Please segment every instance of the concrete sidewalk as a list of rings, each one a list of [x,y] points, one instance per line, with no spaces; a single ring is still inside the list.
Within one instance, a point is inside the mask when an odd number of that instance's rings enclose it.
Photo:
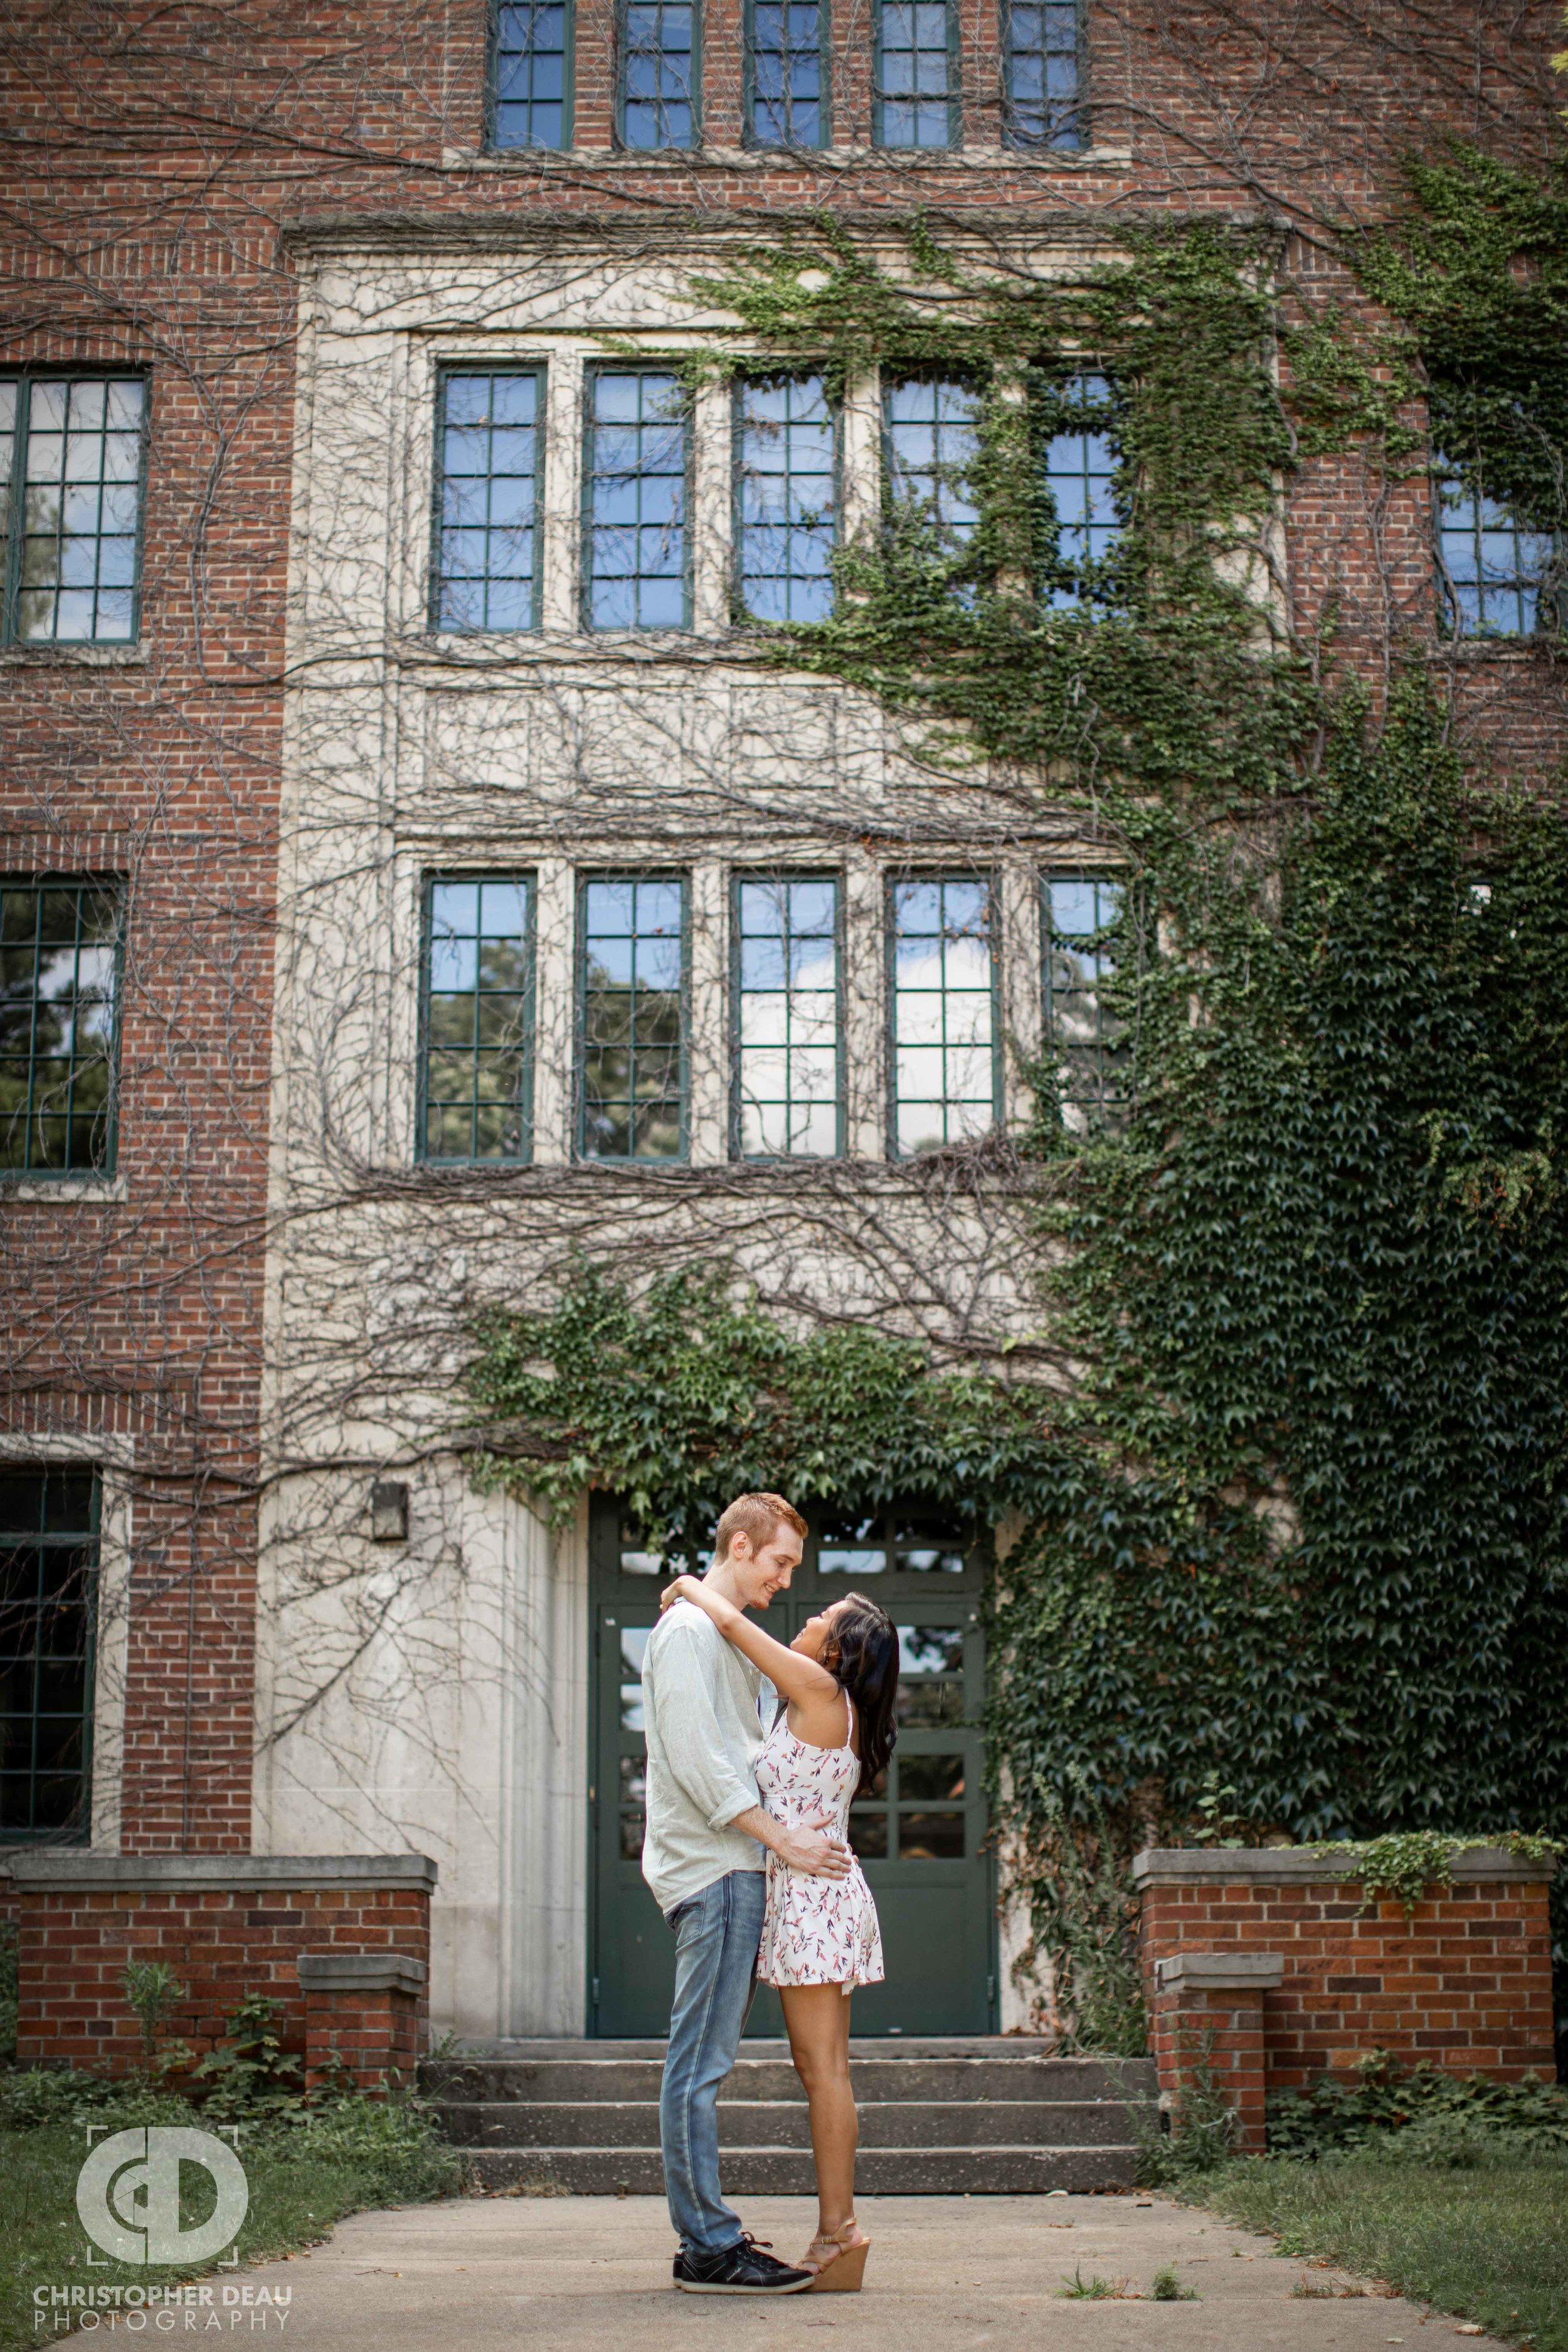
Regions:
[[[684,2296],[669,2285],[673,2242],[662,2200],[647,2198],[501,2198],[465,2200],[352,2217],[312,2252],[241,2275],[292,2290],[285,2338],[310,2352],[489,2352],[525,2346],[529,2352],[685,2352],[689,2346],[800,2346],[831,2331],[845,2352],[963,2352],[979,2346],[1211,2352],[1376,2352],[1392,2344],[1431,2346],[1458,2333],[1456,2321],[1364,2288],[1342,2273],[1277,2258],[1270,2242],[1155,2197],[885,2198],[861,2200],[859,2215],[874,2242],[860,2295],[805,2294],[778,2300]],[[805,2199],[747,2200],[743,2220],[784,2259],[798,2254],[812,2234],[816,2208]],[[1172,2263],[1200,2301],[1061,2300],[1063,2282],[1100,2276],[1146,2297],[1157,2270]],[[1310,2299],[1291,2294],[1304,2280],[1315,2292]]]

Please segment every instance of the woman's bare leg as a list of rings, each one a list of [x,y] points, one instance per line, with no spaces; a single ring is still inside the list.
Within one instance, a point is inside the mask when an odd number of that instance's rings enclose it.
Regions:
[[[837,1984],[779,1988],[795,2066],[807,2095],[819,2205],[819,2231],[825,2235],[841,2227],[853,2211],[855,2163],[858,2142],[858,2115],[851,2085],[848,2052],[850,2000]]]

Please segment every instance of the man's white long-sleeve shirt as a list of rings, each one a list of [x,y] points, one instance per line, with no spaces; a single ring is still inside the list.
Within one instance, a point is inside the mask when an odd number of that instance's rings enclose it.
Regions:
[[[766,1858],[761,1843],[731,1825],[739,1814],[759,1804],[754,1764],[763,1741],[757,1705],[761,1673],[725,1640],[710,1619],[696,1605],[682,1600],[665,1612],[648,1637],[642,1671],[647,1757],[646,1824],[642,1872],[662,1911],[668,1912],[733,1870],[762,1870]]]

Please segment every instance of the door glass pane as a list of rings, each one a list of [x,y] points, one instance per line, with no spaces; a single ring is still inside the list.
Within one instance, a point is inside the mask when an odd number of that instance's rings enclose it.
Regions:
[[[901,1727],[944,1727],[961,1725],[965,1717],[963,1671],[963,1634],[960,1629],[901,1625],[897,1628],[900,1645],[900,1675],[897,1713]]]
[[[952,1801],[963,1798],[965,1792],[966,1758],[960,1752],[917,1755],[905,1753],[899,1758],[899,1788],[901,1800]]]
[[[650,1628],[626,1628],[620,1633],[621,1673],[620,1706],[623,1731],[641,1733],[644,1729],[643,1693],[640,1676]]]
[[[973,1531],[957,1520],[925,1521],[918,1525],[900,1526],[895,1528],[894,1569],[897,1573],[964,1573],[966,1550],[973,1538]]]
[[[963,1860],[965,1852],[964,1816],[963,1811],[901,1811],[900,1818],[899,1852],[900,1860]]]
[[[888,1563],[883,1523],[879,1517],[829,1517],[823,1521],[817,1560],[818,1574],[858,1577],[884,1573]]]
[[[666,1564],[663,1556],[647,1549],[647,1537],[635,1521],[623,1514],[619,1523],[619,1568],[622,1574],[653,1577],[665,1575]]]
[[[862,1860],[880,1860],[888,1857],[888,1822],[886,1811],[852,1808],[849,1823],[849,1843],[856,1855]]]

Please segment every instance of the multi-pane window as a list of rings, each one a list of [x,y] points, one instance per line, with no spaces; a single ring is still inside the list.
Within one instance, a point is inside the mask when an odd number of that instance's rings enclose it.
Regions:
[[[439,393],[437,494],[438,510],[435,625],[449,630],[518,630],[536,625],[538,597],[537,500],[542,378],[539,372],[445,371]]]
[[[52,1176],[108,1173],[114,1159],[118,973],[121,903],[118,886],[99,880],[0,880],[0,1170]]]
[[[891,986],[894,1150],[905,1156],[974,1139],[988,1130],[998,1116],[991,891],[984,880],[934,877],[895,883],[891,891]]]
[[[580,1148],[584,1157],[624,1161],[670,1161],[683,1157],[686,1146],[686,884],[681,877],[604,877],[584,882],[581,893],[582,1057]]]
[[[569,0],[505,0],[496,12],[493,61],[494,88],[493,141],[497,149],[562,148],[569,143],[570,70]]]
[[[532,878],[513,874],[501,877],[437,877],[427,886],[421,1152],[435,1161],[527,1160],[531,1151],[533,984]]]
[[[99,1481],[90,1470],[49,1467],[0,1470],[0,1842],[87,1837],[90,1827],[90,1760],[93,1623],[99,1540]]]
[[[827,1515],[818,1528],[817,1573],[857,1579],[878,1574],[964,1574],[968,1562],[967,1555],[975,1539],[973,1524],[919,1505],[861,1515]]]
[[[736,883],[735,944],[735,1142],[744,1158],[827,1157],[840,1150],[838,884],[832,877],[740,879]]]
[[[977,449],[978,395],[972,387],[952,382],[918,380],[889,385],[884,396],[884,428],[889,490],[895,501],[920,508],[954,551],[970,539],[978,522],[978,509],[971,495],[969,475]]]
[[[748,30],[748,138],[758,147],[821,147],[827,143],[828,130],[826,35],[828,0],[751,0]]]
[[[1472,489],[1452,476],[1436,478],[1441,584],[1449,629],[1457,635],[1521,635],[1558,625],[1557,597],[1551,584],[1558,560],[1553,534],[1524,529],[1506,506]]]
[[[687,624],[687,405],[679,380],[669,373],[602,369],[592,373],[585,500],[588,519],[585,590],[588,625],[595,629],[681,628]]]
[[[1109,583],[1108,565],[1123,523],[1115,487],[1121,455],[1101,415],[1111,400],[1111,387],[1103,377],[1083,374],[1062,388],[1065,396],[1086,412],[1082,425],[1054,433],[1047,446],[1046,472],[1057,520],[1057,559],[1047,588],[1052,605],[1069,608],[1106,598]]]
[[[1105,1007],[1102,991],[1115,961],[1109,933],[1121,912],[1121,887],[1105,877],[1080,874],[1052,874],[1042,877],[1042,912],[1045,933],[1046,1004],[1048,1046],[1055,1062],[1064,1123],[1070,1130],[1082,1132],[1104,1109],[1125,1099],[1130,1074],[1125,1042],[1120,1024]]]
[[[871,1788],[857,1791],[850,1810],[848,1835],[854,1852],[864,1860],[963,1861],[968,1846],[967,1831],[975,1789],[976,1740],[961,1737],[966,1725],[965,1636],[960,1627],[897,1624],[900,1649],[898,1706],[900,1740],[889,1763]]]
[[[901,149],[940,149],[958,144],[960,119],[956,13],[949,0],[876,0],[876,89],[874,103],[874,140],[880,146]]]
[[[813,376],[745,383],[737,390],[735,435],[737,559],[742,602],[749,614],[761,621],[816,622],[827,616],[832,605],[831,558],[836,536],[835,427],[821,378]]]
[[[1008,145],[1074,152],[1085,143],[1085,125],[1080,101],[1080,18],[1078,0],[1003,0],[1004,128]]]
[[[25,642],[125,642],[137,635],[144,384],[139,378],[37,378],[0,380],[0,538],[5,547],[4,635]]]
[[[622,0],[620,47],[620,137],[626,148],[637,150],[686,149],[699,142],[700,29],[697,0]]]

